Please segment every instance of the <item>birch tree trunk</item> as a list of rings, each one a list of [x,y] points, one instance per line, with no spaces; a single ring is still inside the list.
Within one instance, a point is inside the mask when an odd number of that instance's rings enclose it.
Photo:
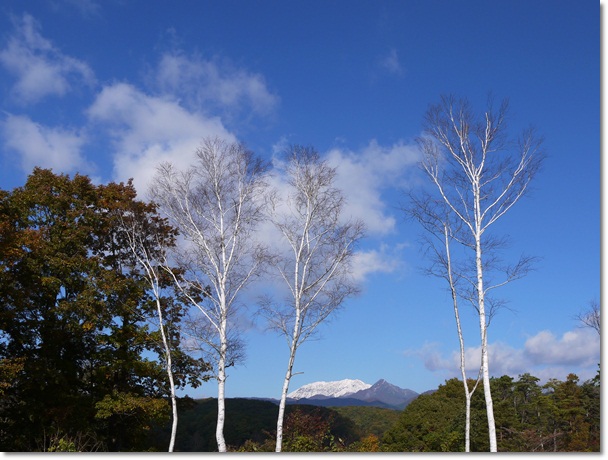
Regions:
[[[266,261],[266,249],[256,240],[255,229],[263,218],[263,208],[267,186],[267,166],[239,143],[229,143],[217,138],[204,139],[196,154],[196,162],[186,171],[178,171],[168,162],[159,167],[150,194],[163,212],[184,237],[185,243],[172,254],[180,266],[180,271],[171,273],[177,287],[199,313],[208,327],[193,327],[199,335],[191,338],[202,343],[202,349],[214,363],[218,388],[218,410],[216,437],[219,452],[228,450],[224,438],[226,369],[240,357],[236,344],[239,339],[233,337],[236,328],[231,320],[236,313],[235,306],[239,294],[252,279],[260,274]]]
[[[289,358],[281,395],[277,425],[276,451],[280,453],[282,449],[285,403],[298,347],[314,334],[318,326],[343,304],[344,299],[359,292],[350,275],[350,267],[354,246],[363,235],[363,225],[359,222],[343,222],[342,210],[343,198],[341,192],[333,186],[336,171],[321,160],[315,149],[294,146],[287,154],[284,189],[276,191],[274,197],[281,196],[283,200],[272,200],[270,219],[282,237],[278,245],[282,250],[272,259],[277,274],[289,291],[288,297],[277,305],[269,300],[261,310],[270,326],[285,336],[289,346]]]
[[[446,256],[446,261],[447,275],[452,298],[459,342],[460,360],[460,370],[464,388],[465,400],[465,452],[470,452],[471,413],[471,398],[476,389],[479,382],[479,375],[473,389],[469,389],[466,373],[465,349],[463,333],[460,320],[460,315],[458,305],[458,296],[456,286],[453,275],[450,246],[449,230],[447,225],[444,225],[444,241]],[[484,366],[480,365],[480,369]]]
[[[224,436],[225,410],[225,392],[226,370],[227,341],[226,334],[226,321],[223,320],[220,330],[221,350],[218,365],[218,413],[216,429],[216,438],[219,452],[226,452],[227,448]]]
[[[485,306],[485,301],[483,279],[483,271],[481,254],[481,246],[480,237],[476,237],[476,242],[477,262],[476,266],[477,270],[479,319],[481,338],[481,362],[482,376],[488,424],[490,448],[490,452],[497,452],[497,444],[493,403],[490,387],[490,380],[489,363],[487,341],[487,324]]]
[[[506,130],[506,117],[508,106],[506,100],[496,112],[492,107],[492,100],[488,100],[488,109],[476,120],[467,101],[447,96],[442,98],[441,103],[430,107],[426,114],[424,136],[417,139],[423,154],[422,167],[437,189],[438,197],[434,203],[442,202],[454,220],[459,221],[468,232],[468,237],[463,234],[459,242],[465,247],[473,250],[475,273],[463,278],[470,280],[469,289],[461,288],[459,296],[469,300],[478,313],[481,351],[481,377],[483,384],[489,432],[490,451],[497,452],[497,446],[493,404],[490,388],[490,376],[488,350],[488,325],[493,313],[492,308],[488,309],[489,292],[525,275],[530,269],[533,258],[523,256],[513,265],[498,266],[496,254],[503,241],[488,235],[488,229],[511,209],[528,191],[530,182],[539,170],[544,156],[540,148],[542,141],[532,129],[526,130],[516,142],[509,140]],[[485,281],[486,273],[490,269],[503,275],[503,280],[486,285]],[[437,216],[427,215],[431,221]],[[515,146],[515,153],[508,151]]]
[[[463,241],[462,228],[458,221],[451,219],[449,209],[444,201],[435,199],[427,193],[418,193],[410,192],[410,205],[405,207],[406,215],[413,218],[420,223],[426,232],[423,236],[424,245],[431,254],[432,261],[430,267],[426,270],[427,274],[446,280],[449,286],[459,345],[460,361],[459,365],[462,381],[465,399],[465,452],[470,452],[471,412],[471,399],[481,379],[481,358],[477,379],[470,390],[466,373],[465,344],[464,335],[461,324],[459,302],[460,286],[467,275],[463,268],[455,268],[452,259],[452,252],[451,241]]]
[[[159,322],[159,327],[165,351],[165,358],[166,370],[170,386],[170,395],[172,410],[172,427],[168,452],[173,452],[174,450],[178,421],[177,401],[175,385],[172,368],[172,363],[171,352],[167,336],[166,336],[161,304],[160,302],[160,298],[157,294],[156,299],[157,310]]]
[[[155,301],[158,320],[158,326],[161,336],[164,352],[165,370],[168,376],[172,414],[172,424],[168,452],[173,452],[174,450],[178,421],[176,387],[174,378],[171,348],[167,335],[161,301],[161,282],[159,272],[160,259],[165,259],[167,249],[166,244],[174,245],[174,235],[170,228],[160,223],[155,222],[158,226],[157,228],[144,222],[147,218],[145,214],[141,216],[142,210],[134,211],[128,216],[121,216],[121,225],[122,233],[125,238],[136,261],[143,270],[145,278],[150,286]],[[156,242],[151,244],[150,240]]]
[[[290,354],[285,378],[283,384],[277,421],[277,430],[275,452],[281,452],[282,448],[284,417],[286,405],[286,400],[289,389],[290,381],[293,375],[293,368],[295,360],[296,351],[295,342],[293,342],[290,348]]]

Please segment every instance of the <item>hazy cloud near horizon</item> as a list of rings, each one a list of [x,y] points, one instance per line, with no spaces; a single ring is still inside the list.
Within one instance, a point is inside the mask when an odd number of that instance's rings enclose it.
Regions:
[[[576,373],[582,381],[592,378],[596,374],[600,360],[600,338],[596,331],[589,328],[578,327],[557,337],[552,332],[544,330],[527,339],[521,349],[499,342],[489,343],[488,348],[491,375],[496,377],[506,375],[514,377],[528,372],[544,381],[552,378],[564,380],[569,373]],[[460,353],[454,350],[447,357],[438,350],[439,343],[427,343],[422,348],[404,351],[405,356],[416,356],[421,359],[428,370],[444,374],[449,377],[456,376],[460,378]],[[468,378],[476,378],[480,358],[480,347],[467,347],[465,351],[465,360]]]

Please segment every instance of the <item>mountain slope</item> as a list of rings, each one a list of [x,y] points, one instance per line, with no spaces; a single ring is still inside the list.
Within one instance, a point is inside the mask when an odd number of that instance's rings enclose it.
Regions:
[[[402,409],[410,402],[418,396],[418,393],[408,389],[403,389],[391,384],[385,380],[381,379],[369,388],[361,390],[355,393],[350,395],[350,398],[359,399],[363,401],[370,402],[378,401],[390,406],[398,407]]]
[[[336,398],[345,397],[362,390],[368,389],[372,386],[365,383],[360,380],[344,379],[345,380],[327,382],[323,381],[316,382],[305,385],[293,392],[287,395],[288,398],[296,399],[311,398],[319,399],[328,398]]]
[[[304,386],[288,395],[288,404],[308,404],[328,407],[349,406],[374,406],[401,410],[417,397],[418,393],[408,389],[403,389],[390,383],[383,379],[380,380],[373,385],[357,380],[346,379],[341,381],[327,382],[315,382]]]

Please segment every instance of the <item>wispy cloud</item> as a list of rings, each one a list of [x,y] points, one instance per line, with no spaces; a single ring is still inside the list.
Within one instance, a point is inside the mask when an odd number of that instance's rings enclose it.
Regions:
[[[600,340],[596,332],[587,328],[578,328],[557,337],[550,331],[541,331],[527,339],[523,347],[518,349],[500,342],[496,342],[488,345],[491,375],[495,376],[508,375],[515,377],[524,373],[530,373],[545,381],[550,378],[564,379],[569,372],[577,373],[583,381],[595,375],[600,358]],[[447,376],[460,376],[459,363],[459,352],[455,351],[445,357],[439,350],[439,344],[426,344],[419,349],[405,351],[406,356],[415,356],[421,359],[428,370],[441,373]],[[467,375],[475,377],[479,368],[481,352],[479,347],[468,347],[465,352]]]
[[[57,127],[47,127],[36,123],[26,116],[9,115],[1,124],[3,140],[6,148],[19,154],[21,167],[27,174],[36,166],[55,169],[62,172],[73,172],[90,173],[95,169],[82,155],[82,148],[86,141],[86,136],[76,130]]]
[[[392,75],[399,76],[403,75],[406,72],[401,63],[396,49],[392,48],[387,55],[383,56],[380,60],[380,67],[385,71]]]
[[[95,0],[61,0],[59,2],[74,8],[84,17],[89,17],[94,16],[100,14],[101,8],[100,4]],[[56,3],[55,5],[60,5]]]
[[[403,263],[397,249],[382,244],[379,249],[362,250],[355,253],[353,258],[352,267],[352,275],[355,281],[361,282],[365,280],[369,275],[377,273],[392,273],[399,269]]]
[[[94,73],[85,62],[65,55],[40,33],[40,25],[32,16],[25,14],[21,19],[14,21],[15,31],[8,39],[5,45],[0,51],[0,63],[17,78],[13,90],[13,95],[18,102],[25,104],[34,103],[49,95],[62,96],[69,92],[73,85],[78,84],[92,85],[95,81]]]
[[[171,94],[180,97],[185,105],[192,104],[197,109],[213,108],[222,112],[238,112],[244,109],[252,111],[258,115],[268,115],[275,111],[279,103],[279,97],[270,91],[262,75],[233,65],[226,59],[205,59],[198,55],[187,56],[181,50],[163,54],[153,76],[156,87],[162,94]]]

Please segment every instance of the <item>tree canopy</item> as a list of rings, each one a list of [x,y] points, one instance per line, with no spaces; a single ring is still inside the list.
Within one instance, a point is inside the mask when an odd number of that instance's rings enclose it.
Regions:
[[[569,374],[564,382],[554,379],[541,386],[537,377],[524,373],[516,380],[506,375],[491,379],[491,386],[496,412],[496,426],[499,451],[512,452],[600,451],[600,410],[599,376],[580,385],[577,375]],[[389,451],[423,451],[427,452],[462,451],[464,443],[464,398],[462,394],[462,382],[454,378],[447,381],[433,393],[421,395],[406,407],[397,423],[382,438],[382,449]],[[471,451],[488,451],[487,424],[483,394],[475,393],[472,398]]]
[[[144,448],[145,433],[153,422],[168,417],[166,373],[157,359],[162,347],[153,321],[155,309],[146,284],[120,231],[122,216],[135,210],[147,218],[149,230],[170,245],[176,233],[158,216],[154,205],[137,200],[133,183],[94,185],[87,176],[56,175],[50,170],[35,168],[23,186],[10,191],[0,191],[0,371],[0,438],[2,451],[26,451],[49,450],[52,437],[92,438],[101,450],[136,450]],[[205,364],[181,354],[175,365],[181,386],[189,378],[194,385],[200,381]],[[176,325],[183,313],[178,299],[166,299],[167,318]],[[173,344],[177,346],[180,337],[174,336]]]

